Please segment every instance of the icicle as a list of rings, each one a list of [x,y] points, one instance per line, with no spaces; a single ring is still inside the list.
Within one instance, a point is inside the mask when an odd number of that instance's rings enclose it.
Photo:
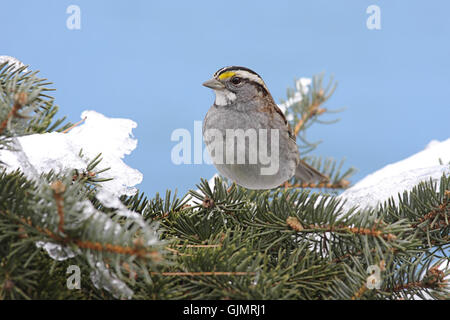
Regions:
[[[98,289],[104,289],[111,293],[115,298],[120,299],[131,299],[134,293],[130,288],[107,268],[103,262],[96,262],[96,269],[90,273],[90,278],[94,286]]]
[[[55,243],[38,241],[39,242],[36,242],[36,247],[45,249],[49,256],[53,259],[58,261],[62,261],[71,258],[75,257],[77,254],[70,249],[68,248]]]

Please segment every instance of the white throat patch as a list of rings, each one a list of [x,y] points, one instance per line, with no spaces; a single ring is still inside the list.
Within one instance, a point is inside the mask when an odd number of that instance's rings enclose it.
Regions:
[[[229,104],[230,104],[236,100],[236,95],[232,92],[228,90],[214,90],[214,91],[216,95],[215,104],[218,106],[225,106]]]

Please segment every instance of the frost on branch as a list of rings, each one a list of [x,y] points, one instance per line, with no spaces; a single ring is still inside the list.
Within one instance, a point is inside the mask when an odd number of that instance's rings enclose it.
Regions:
[[[24,67],[24,65],[22,62],[15,58],[10,56],[2,55],[4,56],[0,56],[0,65],[6,62],[11,65],[13,66],[13,70],[17,70],[19,68]],[[26,72],[29,70],[25,69],[24,68],[24,72]]]
[[[286,113],[289,108],[293,106],[293,105],[302,101],[304,95],[308,94],[311,85],[312,79],[310,78],[301,78],[295,82],[295,87],[296,85],[295,91],[294,91],[292,96],[288,98],[288,100],[280,104],[278,104],[278,107],[284,112],[282,113]],[[292,121],[294,119],[292,114],[288,113],[286,117],[288,121]]]
[[[142,181],[142,174],[124,163],[123,158],[137,147],[137,141],[132,136],[132,129],[136,127],[136,123],[128,119],[110,119],[94,111],[84,111],[81,116],[85,123],[67,132],[55,132],[14,136],[12,140],[12,148],[0,150],[1,168],[9,172],[20,170],[28,179],[36,182],[37,188],[33,193],[36,199],[41,199],[34,206],[34,214],[25,220],[29,226],[34,226],[47,236],[45,241],[36,241],[36,246],[45,250],[52,259],[60,261],[84,255],[92,268],[91,278],[96,288],[103,288],[118,298],[131,298],[133,292],[121,279],[120,273],[110,268],[104,261],[114,257],[115,261],[121,261],[131,270],[136,270],[133,260],[137,257],[150,261],[157,251],[153,246],[160,245],[157,232],[157,224],[145,222],[141,215],[128,209],[118,198],[122,195],[133,196],[137,191],[135,185]],[[101,160],[95,169],[96,179],[111,179],[96,185],[95,198],[102,207],[114,212],[113,216],[100,210],[84,197],[81,189],[82,185],[71,181],[73,169],[84,170],[101,152]],[[54,184],[45,183],[45,174],[51,173],[55,176],[64,177],[65,181],[56,180],[63,188],[55,189]],[[138,245],[132,242],[138,238]]]
[[[99,169],[111,168],[101,174],[96,178],[114,178],[101,184],[103,189],[117,196],[124,195],[134,195],[137,191],[134,186],[142,182],[143,176],[139,171],[128,166],[123,161],[124,156],[131,153],[137,147],[137,140],[131,137],[132,129],[136,127],[135,121],[127,119],[112,119],[94,111],[84,111],[80,117],[85,120],[83,124],[66,133],[55,132],[40,134],[34,134],[16,138],[20,144],[22,153],[14,151],[0,150],[0,158],[6,165],[8,171],[19,169],[24,172],[27,177],[35,178],[35,171],[39,174],[53,171],[57,173],[67,169],[81,169],[86,168],[87,164],[100,153],[102,160],[99,165]],[[80,149],[84,156],[80,158]],[[23,163],[31,164],[27,166]]]

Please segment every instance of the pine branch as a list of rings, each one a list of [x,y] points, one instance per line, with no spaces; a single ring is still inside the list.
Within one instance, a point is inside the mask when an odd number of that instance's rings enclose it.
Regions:
[[[217,178],[213,188],[203,179],[197,189],[180,198],[169,190],[165,195],[148,198],[141,192],[112,201],[103,194],[97,166],[101,161],[100,153],[86,167],[38,176],[31,180],[18,171],[0,173],[0,299],[70,298],[79,299],[110,299],[119,298],[156,299],[406,299],[418,298],[448,299],[449,228],[448,224],[450,177],[442,176],[439,188],[432,182],[418,184],[414,189],[399,196],[398,205],[392,198],[378,208],[345,210],[341,200],[333,196],[294,188],[303,187],[330,189],[347,187],[353,169],[342,170],[343,162],[310,157],[304,160],[331,178],[328,183],[307,185],[295,180],[273,190],[261,191],[249,190]],[[0,148],[9,140],[23,134],[70,130],[70,125],[61,126],[63,121],[53,121],[57,110],[52,98],[45,94],[48,83],[23,69],[13,70],[10,66],[2,65],[0,71]],[[315,77],[310,91],[287,110],[293,117],[297,134],[304,150],[316,146],[306,140],[305,133],[312,124],[323,122],[321,117],[330,111],[323,105],[335,89],[332,82],[324,89],[321,77]],[[65,286],[67,266],[76,264],[83,270],[82,290],[69,292]],[[379,288],[371,289],[368,268],[379,267],[381,282]],[[25,92],[27,99],[18,99]],[[14,108],[22,101],[24,106]]]
[[[336,88],[337,84],[331,79],[326,87],[323,86],[324,74],[313,77],[311,86],[304,87],[301,80],[296,81],[296,90],[288,89],[288,100],[284,101],[282,105],[286,108],[286,114],[288,118],[292,118],[291,125],[294,129],[294,135],[302,142],[299,146],[302,156],[316,148],[319,142],[312,143],[306,139],[306,133],[308,128],[315,123],[334,123],[338,120],[328,121],[321,120],[321,116],[333,112],[340,112],[340,110],[336,111],[330,111],[322,105],[330,99]],[[314,188],[337,189],[346,189],[351,183],[346,179],[354,173],[355,169],[351,168],[346,171],[342,177],[338,178],[343,163],[342,160],[337,170],[336,167],[336,162],[330,159],[324,162],[320,159],[313,159],[313,167],[317,169],[323,174],[328,177],[332,177],[332,181],[319,183],[305,183],[301,181],[290,181],[285,183],[284,188]],[[323,171],[319,168],[323,166]]]

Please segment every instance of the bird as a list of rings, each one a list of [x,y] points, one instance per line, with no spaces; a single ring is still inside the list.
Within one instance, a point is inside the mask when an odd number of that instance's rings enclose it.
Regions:
[[[204,118],[202,130],[203,138],[212,161],[219,173],[223,176],[248,189],[257,190],[264,190],[276,188],[293,177],[307,183],[329,180],[327,177],[301,159],[294,134],[284,114],[277,105],[260,75],[248,68],[239,66],[227,66],[216,71],[211,79],[203,83],[204,86],[213,90],[215,94],[215,100]]]

